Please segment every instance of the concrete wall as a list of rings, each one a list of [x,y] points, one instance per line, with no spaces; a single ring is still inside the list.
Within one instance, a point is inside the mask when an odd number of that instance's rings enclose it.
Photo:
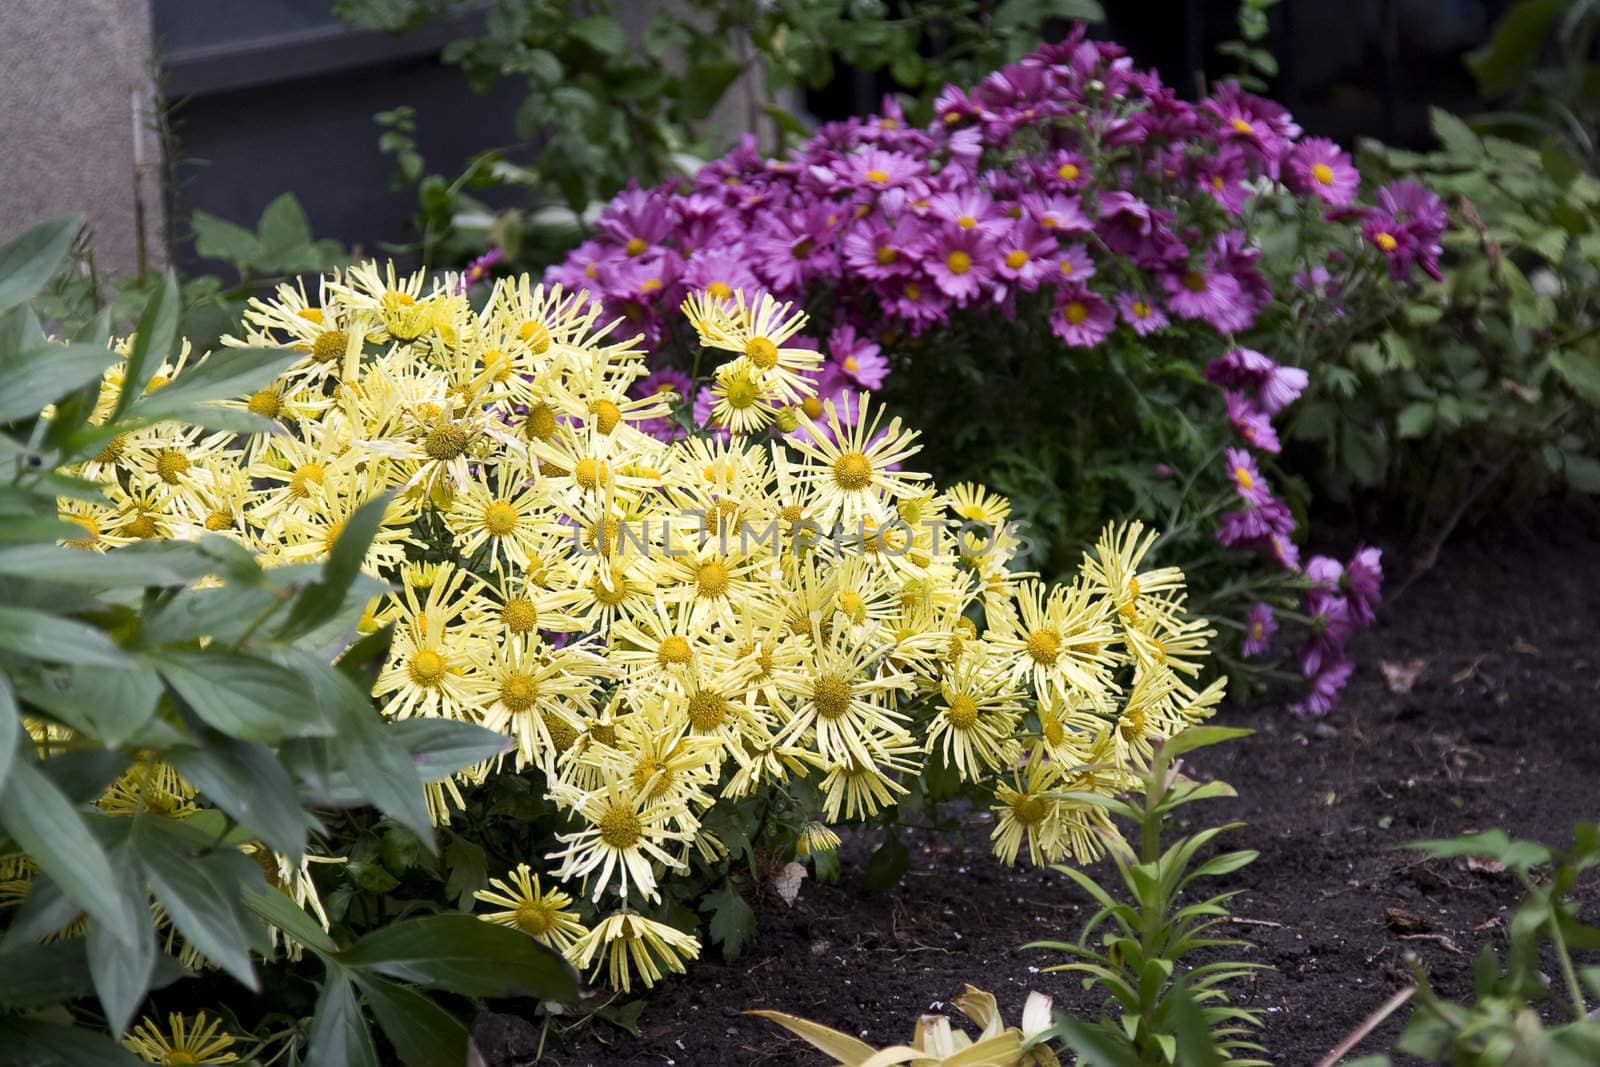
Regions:
[[[149,0],[0,0],[0,239],[7,239],[37,221],[75,211],[86,213],[93,228],[96,260],[101,269],[132,272],[140,266],[141,249],[151,266],[164,262],[159,138],[153,129]]]

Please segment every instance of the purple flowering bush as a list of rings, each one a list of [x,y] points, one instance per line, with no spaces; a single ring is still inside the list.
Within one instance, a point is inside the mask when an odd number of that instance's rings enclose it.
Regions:
[[[965,89],[945,87],[928,127],[912,127],[891,99],[877,117],[829,124],[784,159],[765,159],[750,141],[687,180],[621,193],[599,217],[594,234],[546,279],[593,292],[667,355],[641,390],[675,392],[683,413],[658,427],[664,435],[710,424],[714,397],[698,355],[669,325],[685,297],[766,290],[809,311],[825,358],[816,374],[820,396],[846,405],[858,390],[877,391],[925,427],[928,459],[945,479],[977,481],[1008,496],[1031,541],[1025,562],[1051,575],[1065,572],[1107,515],[1137,515],[1156,522],[1214,595],[1202,608],[1213,618],[1232,619],[1244,635],[1228,669],[1245,675],[1280,648],[1295,649],[1309,691],[1298,710],[1325,712],[1349,674],[1344,641],[1371,620],[1382,579],[1376,550],[1362,549],[1348,565],[1307,554],[1306,484],[1280,463],[1279,416],[1315,383],[1317,357],[1375,329],[1401,304],[1416,274],[1437,275],[1444,219],[1439,200],[1416,183],[1398,181],[1366,196],[1352,159],[1331,141],[1304,137],[1285,109],[1227,83],[1198,103],[1187,102],[1111,44],[1086,40],[1082,29]],[[1293,623],[1297,636],[1273,640],[1279,622]]]

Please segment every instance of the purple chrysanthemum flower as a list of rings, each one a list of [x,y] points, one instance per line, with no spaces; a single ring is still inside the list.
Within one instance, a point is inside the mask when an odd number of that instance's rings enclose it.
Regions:
[[[1323,138],[1309,138],[1297,144],[1289,158],[1288,166],[1291,188],[1303,195],[1314,195],[1330,205],[1337,207],[1347,206],[1354,201],[1359,185],[1359,174],[1346,153],[1330,140]]]
[[[1325,665],[1313,678],[1310,691],[1303,701],[1291,705],[1290,712],[1299,717],[1320,717],[1329,713],[1337,703],[1338,697],[1354,670],[1354,664],[1347,659],[1339,659]]]
[[[1169,324],[1169,319],[1153,296],[1126,290],[1115,299],[1124,322],[1128,324],[1138,336],[1142,337],[1166,328]]]
[[[827,345],[832,364],[838,366],[844,375],[858,387],[875,391],[881,389],[889,371],[889,361],[881,355],[880,345],[858,335],[854,327],[847,323],[836,327],[829,335]]]
[[[926,269],[939,289],[959,305],[965,305],[977,297],[993,271],[991,245],[984,232],[978,229],[953,227],[940,230],[923,249]]]
[[[1225,547],[1243,550],[1250,550],[1272,546],[1274,536],[1286,538],[1295,528],[1294,519],[1287,506],[1280,500],[1273,498],[1258,506],[1252,506],[1224,514],[1219,528],[1215,535],[1217,542]]]
[[[1228,448],[1224,453],[1229,475],[1238,493],[1250,507],[1256,508],[1266,504],[1271,500],[1271,492],[1252,455],[1244,449]]]
[[[1259,408],[1252,397],[1234,390],[1224,390],[1224,396],[1230,424],[1241,439],[1251,446],[1265,452],[1276,454],[1281,451],[1281,443],[1269,415]]]
[[[1270,604],[1262,602],[1253,606],[1247,615],[1241,653],[1244,657],[1251,657],[1263,654],[1269,649],[1272,635],[1279,629]]]
[[[1051,331],[1068,345],[1078,347],[1093,347],[1101,343],[1114,329],[1116,320],[1115,312],[1099,295],[1085,288],[1076,287],[1058,292],[1054,310],[1050,317]]]
[[[1205,320],[1220,332],[1228,333],[1248,325],[1250,316],[1239,281],[1228,273],[1197,269],[1163,275],[1162,281],[1167,294],[1167,307],[1180,318]]]
[[[1357,550],[1344,572],[1344,579],[1351,605],[1352,613],[1358,623],[1363,626],[1370,625],[1375,617],[1374,606],[1380,601],[1383,576],[1381,561],[1381,549],[1374,547],[1364,547]]]

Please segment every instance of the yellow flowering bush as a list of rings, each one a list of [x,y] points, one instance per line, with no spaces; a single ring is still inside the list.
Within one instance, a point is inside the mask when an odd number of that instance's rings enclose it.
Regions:
[[[968,790],[993,808],[993,849],[1002,862],[1092,860],[1112,825],[1082,794],[1118,792],[1150,757],[1151,743],[1211,714],[1223,686],[1194,686],[1212,630],[1186,614],[1182,572],[1147,563],[1156,536],[1136,524],[1108,529],[1069,585],[1047,585],[1009,566],[1020,542],[1004,500],[974,484],[942,491],[913,468],[919,436],[863,397],[819,404],[808,375],[819,354],[794,340],[805,318],[763,294],[697,295],[685,303],[683,327],[699,335],[714,400],[704,426],[675,425],[672,393],[642,388],[647,356],[587,297],[508,278],[472,302],[452,275],[430,284],[368,263],[253,303],[235,345],[302,353],[270,386],[226,405],[272,420],[272,432],[241,434],[163,422],[114,438],[76,473],[101,487],[105,500],[62,499],[60,515],[85,531],[74,543],[97,551],[142,540],[219,534],[248,548],[265,569],[321,562],[363,503],[388,501],[361,567],[389,584],[340,647],[393,627],[371,694],[389,719],[469,721],[505,735],[503,753],[428,786],[431,819],[449,826],[493,778],[530,781],[555,826],[478,896],[487,920],[518,927],[620,990],[683,968],[702,948],[670,889],[675,878],[704,888],[738,856],[818,861],[838,845],[832,824],[889,818],[903,797]],[[111,368],[93,423],[115,407],[122,369]],[[157,391],[193,372],[181,357],[151,379]]]

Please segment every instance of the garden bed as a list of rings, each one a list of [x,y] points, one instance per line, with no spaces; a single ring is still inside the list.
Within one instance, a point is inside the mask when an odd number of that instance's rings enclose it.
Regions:
[[[1503,942],[1503,920],[1519,894],[1511,875],[1468,869],[1464,861],[1424,862],[1392,848],[1409,841],[1499,826],[1513,835],[1562,841],[1574,819],[1596,817],[1595,769],[1600,761],[1600,526],[1591,512],[1567,512],[1460,542],[1394,602],[1354,650],[1362,666],[1338,712],[1324,721],[1297,721],[1270,701],[1223,713],[1223,723],[1255,727],[1256,736],[1201,754],[1191,770],[1233,782],[1242,796],[1197,809],[1201,818],[1247,820],[1230,844],[1261,850],[1259,862],[1234,876],[1239,934],[1260,945],[1249,957],[1272,964],[1244,1000],[1269,1011],[1265,1042],[1275,1064],[1311,1064],[1407,979],[1402,956],[1417,952],[1446,996],[1468,991],[1470,957],[1481,944]],[[1037,973],[1055,958],[1020,946],[1033,939],[1071,937],[1084,916],[1084,895],[1053,872],[998,866],[987,848],[988,823],[978,816],[965,840],[911,830],[912,867],[896,891],[869,895],[860,883],[870,840],[847,841],[839,886],[804,885],[792,910],[776,900],[758,902],[760,929],[755,943],[730,966],[712,952],[650,998],[636,1039],[603,1025],[565,1048],[547,1047],[544,1062],[564,1067],[664,1064],[815,1064],[817,1054],[771,1025],[739,1013],[757,1007],[787,1010],[886,1043],[907,1038],[915,1018],[973,983],[995,992],[1008,1018],[1016,1016],[1027,989],[1045,990],[1063,1006],[1092,1013],[1097,1003],[1066,976]],[[532,1025],[504,1015],[480,1018],[478,1036],[490,1067],[532,1063],[539,1039]],[[1378,664],[1426,663],[1409,694],[1393,692]],[[1402,1011],[1367,1041],[1365,1052],[1388,1046],[1399,1030]],[[1591,904],[1600,900],[1600,880],[1592,877],[1578,895]]]

